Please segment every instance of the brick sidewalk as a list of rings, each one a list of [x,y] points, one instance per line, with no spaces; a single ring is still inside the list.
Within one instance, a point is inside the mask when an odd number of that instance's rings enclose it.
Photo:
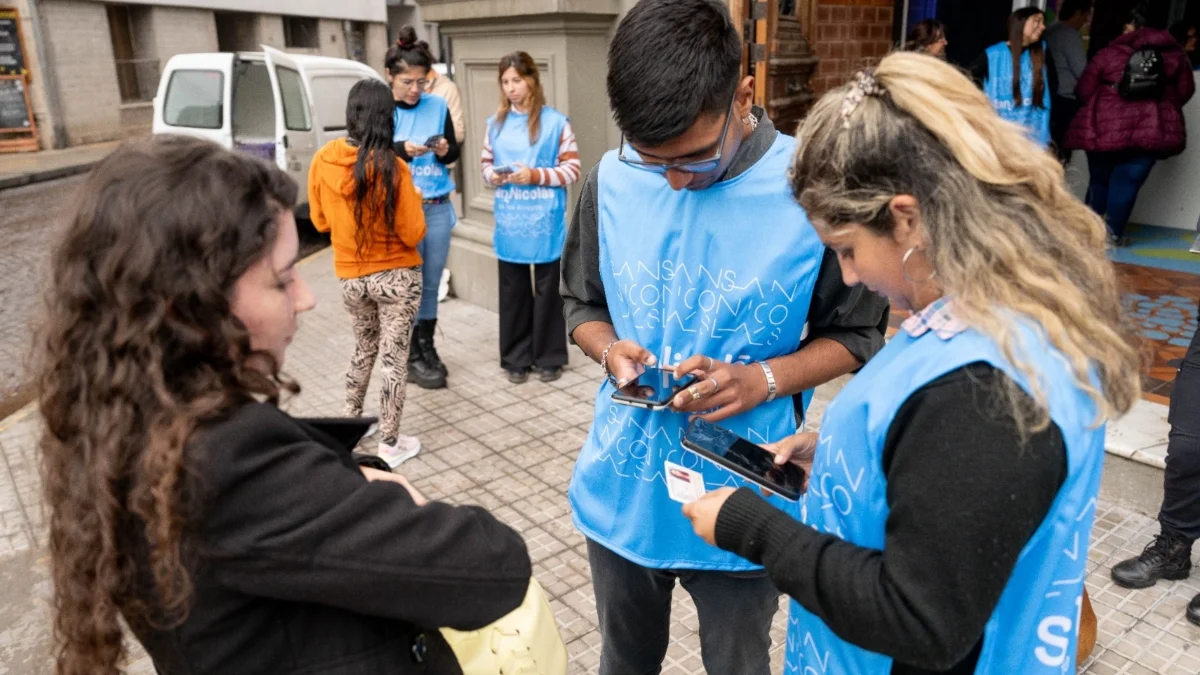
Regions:
[[[551,385],[535,382],[511,386],[497,364],[497,317],[492,313],[454,300],[443,305],[439,349],[451,368],[451,388],[431,393],[411,387],[402,429],[420,436],[426,449],[401,468],[429,498],[484,505],[524,534],[534,561],[535,574],[546,588],[570,652],[572,675],[597,672],[599,639],[584,542],[572,525],[565,493],[573,464],[590,424],[599,369],[576,352],[563,379]],[[1200,672],[1200,631],[1183,620],[1184,605],[1200,588],[1200,577],[1136,592],[1118,589],[1107,578],[1112,563],[1137,553],[1157,529],[1153,519],[1120,507],[1101,503],[1089,558],[1088,588],[1100,618],[1100,642],[1085,672],[1097,674],[1126,673],[1194,674]],[[52,672],[47,656],[49,632],[45,603],[49,590],[35,450],[36,415],[28,413],[0,424],[0,637],[0,675],[38,675]],[[317,296],[319,307],[303,318],[303,327],[289,353],[287,370],[305,389],[288,407],[298,415],[337,415],[342,408],[343,374],[353,343],[327,250],[301,265]],[[676,593],[665,673],[679,675],[705,672],[700,659],[695,609],[683,591]],[[778,614],[774,630],[773,671],[780,672],[785,612]],[[130,673],[153,674],[147,659],[134,651]],[[821,389],[812,409],[816,417],[837,386]],[[377,376],[368,400],[377,405]]]

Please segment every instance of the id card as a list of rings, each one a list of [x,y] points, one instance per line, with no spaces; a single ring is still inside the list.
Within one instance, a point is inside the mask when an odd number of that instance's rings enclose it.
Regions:
[[[671,462],[667,461],[665,467],[669,497],[674,501],[685,504],[698,500],[705,495],[706,491],[703,475],[699,472]]]

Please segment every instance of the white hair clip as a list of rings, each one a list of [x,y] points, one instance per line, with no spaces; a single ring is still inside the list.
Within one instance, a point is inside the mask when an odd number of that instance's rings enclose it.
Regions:
[[[852,84],[843,101],[840,111],[844,129],[850,129],[850,117],[864,98],[868,96],[881,96],[885,91],[878,83],[873,74],[873,69],[866,69],[855,74]]]

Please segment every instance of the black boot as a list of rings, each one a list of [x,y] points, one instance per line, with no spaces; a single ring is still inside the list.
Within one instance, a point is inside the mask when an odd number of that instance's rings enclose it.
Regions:
[[[1113,567],[1111,575],[1114,581],[1122,587],[1134,589],[1146,588],[1154,585],[1159,579],[1180,580],[1190,576],[1192,541],[1163,531],[1144,550],[1138,557],[1126,560]]]
[[[1186,618],[1192,623],[1200,627],[1200,595],[1196,595],[1190,602],[1186,611]]]
[[[426,357],[425,341],[431,341],[432,337],[426,337],[423,322],[418,322],[414,329],[408,364],[409,381],[421,388],[429,390],[446,388],[446,377],[431,365]]]
[[[423,330],[426,338],[423,348],[423,358],[430,366],[444,377],[448,376],[448,370],[440,358],[436,350],[435,343],[435,338],[437,319],[431,320],[419,320],[418,325],[419,329]]]

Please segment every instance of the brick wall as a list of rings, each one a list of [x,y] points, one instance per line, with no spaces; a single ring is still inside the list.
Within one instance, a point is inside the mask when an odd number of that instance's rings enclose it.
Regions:
[[[874,64],[891,50],[894,12],[894,0],[821,0],[818,6],[815,36],[811,36],[815,53],[820,60],[812,82],[813,89],[819,95],[848,81],[858,69]]]

